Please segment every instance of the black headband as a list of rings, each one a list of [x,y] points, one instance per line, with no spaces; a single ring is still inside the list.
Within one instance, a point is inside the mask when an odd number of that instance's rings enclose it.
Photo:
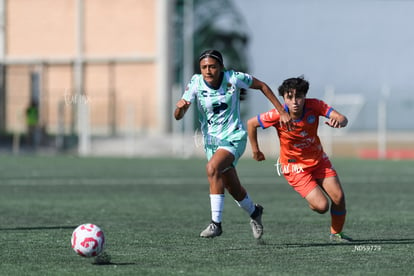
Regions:
[[[210,57],[214,58],[215,59],[220,62],[221,65],[223,65],[223,61],[221,57],[217,55],[216,55],[213,53],[206,53],[202,54],[199,58],[199,62],[200,61],[205,58]]]

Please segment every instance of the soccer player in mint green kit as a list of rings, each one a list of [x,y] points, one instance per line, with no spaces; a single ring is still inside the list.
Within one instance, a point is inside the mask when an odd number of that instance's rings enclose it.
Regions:
[[[199,120],[201,124],[202,132],[204,139],[204,147],[208,162],[206,166],[206,171],[210,187],[211,223],[200,233],[200,237],[213,238],[222,234],[222,215],[224,204],[225,188],[232,196],[238,205],[247,212],[250,217],[250,224],[255,238],[260,239],[263,233],[262,217],[263,207],[253,202],[245,189],[240,183],[235,167],[239,159],[245,150],[247,139],[247,134],[240,117],[240,90],[250,88],[260,90],[272,103],[281,115],[280,124],[290,129],[292,122],[290,117],[267,84],[248,74],[225,69],[221,53],[216,50],[207,50],[200,55],[199,60],[201,74],[196,74],[191,78],[181,99],[177,102],[174,116],[176,120],[182,119],[192,102],[197,104]]]

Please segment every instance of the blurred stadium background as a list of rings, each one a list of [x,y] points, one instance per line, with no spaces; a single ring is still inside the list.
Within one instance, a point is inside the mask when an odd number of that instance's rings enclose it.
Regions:
[[[321,97],[350,118],[350,127],[339,131],[321,127],[321,134],[326,151],[335,156],[367,158],[414,158],[414,100],[411,62],[414,58],[414,34],[410,29],[414,24],[412,14],[414,1],[400,1],[372,0],[347,2],[322,0],[318,1],[180,0],[35,0],[0,0],[0,151],[6,153],[77,154],[83,156],[164,156],[185,157],[202,156],[201,136],[193,111],[183,121],[175,122],[172,115],[174,107],[191,75],[198,72],[197,58],[202,49],[217,48],[223,52],[226,67],[248,72],[270,84],[275,92],[283,79],[304,74],[311,84],[309,97]],[[263,96],[247,91],[242,106],[244,120],[270,108]],[[277,154],[277,143],[274,131],[263,131],[260,136],[265,151]]]

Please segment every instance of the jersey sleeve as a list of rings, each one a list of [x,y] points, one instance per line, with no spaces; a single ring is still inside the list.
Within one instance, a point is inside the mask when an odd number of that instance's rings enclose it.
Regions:
[[[273,109],[269,111],[258,115],[257,118],[260,125],[263,129],[273,126],[274,126],[279,122],[280,116],[276,109]]]
[[[196,90],[199,80],[199,75],[193,75],[190,81],[187,85],[185,89],[185,91],[182,97],[182,99],[183,99],[192,103],[194,102],[196,96],[197,90],[197,88]]]
[[[240,88],[247,89],[252,85],[253,81],[253,77],[247,73],[239,72],[234,71],[232,75],[233,75],[233,82],[235,82],[236,86]]]
[[[324,101],[320,100],[314,99],[314,106],[317,107],[317,110],[320,115],[321,116],[325,116],[323,117],[329,118],[329,117],[331,113],[334,109],[326,103]]]

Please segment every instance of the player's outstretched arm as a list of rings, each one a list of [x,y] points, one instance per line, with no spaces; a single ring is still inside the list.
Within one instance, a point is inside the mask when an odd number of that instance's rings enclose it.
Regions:
[[[174,112],[174,116],[176,120],[179,120],[183,118],[191,103],[183,99],[181,99],[177,102],[176,107],[176,108]]]
[[[336,128],[342,128],[347,126],[348,121],[346,117],[340,113],[334,110],[333,110],[330,115],[329,117],[329,121],[324,123],[331,127]]]
[[[257,134],[257,129],[260,125],[258,121],[257,117],[251,117],[253,118],[249,119],[247,123],[248,135],[250,143],[252,149],[253,157],[256,161],[261,161],[265,160],[265,158],[264,154],[260,151],[258,143]]]
[[[253,77],[253,84],[252,82],[251,88],[261,90],[264,95],[269,99],[279,113],[280,115],[280,123],[283,128],[283,126],[285,127],[289,130],[293,129],[293,123],[291,118],[289,114],[284,109],[282,105],[275,95],[271,89],[266,83],[259,80]]]

